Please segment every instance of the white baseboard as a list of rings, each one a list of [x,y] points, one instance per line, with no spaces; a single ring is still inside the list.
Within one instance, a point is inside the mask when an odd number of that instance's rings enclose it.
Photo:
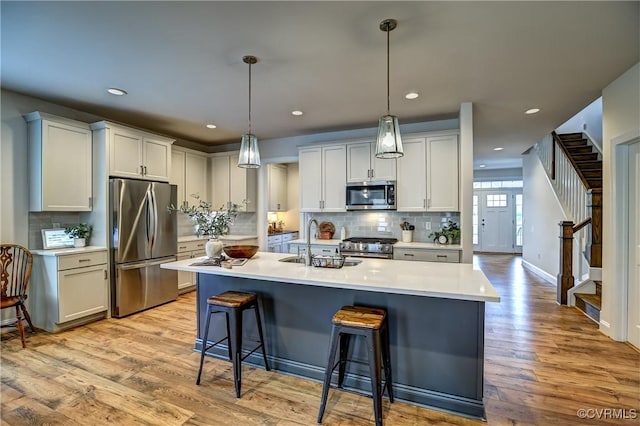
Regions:
[[[528,262],[523,259],[522,262],[523,267],[524,267],[537,275],[546,281],[552,284],[556,284],[557,278],[552,275],[532,264]]]

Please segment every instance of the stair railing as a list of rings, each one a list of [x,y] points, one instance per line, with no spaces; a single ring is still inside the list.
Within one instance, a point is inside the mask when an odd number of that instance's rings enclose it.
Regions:
[[[574,286],[575,280],[573,275],[574,265],[574,254],[573,240],[577,239],[585,249],[583,253],[589,263],[590,267],[601,267],[602,245],[602,191],[599,187],[591,189],[588,183],[571,157],[554,131],[535,145],[534,149],[540,159],[550,181],[566,215],[570,220],[560,222],[560,236],[561,242],[559,272],[557,279],[557,301],[561,304],[567,304],[567,290]],[[575,259],[577,270],[581,270],[579,259]],[[575,224],[579,219],[581,223]]]

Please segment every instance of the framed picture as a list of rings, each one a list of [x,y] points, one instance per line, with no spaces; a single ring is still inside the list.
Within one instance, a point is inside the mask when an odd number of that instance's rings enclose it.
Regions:
[[[44,229],[41,231],[42,235],[43,247],[45,249],[54,249],[72,247],[74,246],[73,238],[65,233],[64,229],[60,228],[54,229]]]

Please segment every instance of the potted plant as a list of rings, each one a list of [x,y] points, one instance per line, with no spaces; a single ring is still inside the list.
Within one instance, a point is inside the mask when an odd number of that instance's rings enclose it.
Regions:
[[[433,232],[428,236],[433,239],[433,241],[442,244],[459,244],[460,236],[460,229],[457,223],[449,219],[447,223],[443,226],[441,230]]]
[[[233,224],[234,219],[238,216],[240,206],[232,203],[231,208],[227,209],[221,207],[217,210],[212,209],[212,203],[200,199],[199,195],[191,195],[197,200],[197,204],[191,205],[183,205],[177,208],[172,205],[169,208],[170,211],[178,211],[189,216],[194,223],[196,236],[201,237],[205,237],[209,239],[205,246],[205,250],[208,257],[219,257],[222,251],[222,243],[217,239],[221,236],[229,233],[229,225]]]
[[[74,247],[85,247],[87,241],[90,237],[92,232],[92,226],[85,223],[81,223],[79,224],[65,227],[65,233],[74,239]]]

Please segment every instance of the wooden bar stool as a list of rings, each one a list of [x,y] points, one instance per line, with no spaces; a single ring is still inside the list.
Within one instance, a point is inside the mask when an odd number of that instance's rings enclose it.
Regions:
[[[241,385],[241,362],[259,348],[261,348],[266,371],[270,370],[266,355],[258,303],[256,294],[231,291],[207,298],[207,309],[200,362],[196,384],[199,385],[204,361],[205,353],[212,348],[227,339],[229,359],[232,360],[236,397],[240,399]],[[242,324],[243,312],[249,309],[254,310],[259,338],[259,344],[243,357],[242,352]],[[214,313],[225,313],[227,336],[206,347],[211,318]]]
[[[338,388],[342,388],[344,379],[347,362],[360,362],[348,359],[349,338],[353,335],[365,336],[366,341],[369,367],[376,426],[382,426],[382,396],[386,387],[390,402],[394,402],[392,386],[392,375],[390,359],[390,351],[389,334],[385,309],[356,306],[344,306],[332,318],[332,328],[327,366],[323,386],[321,403],[317,421],[321,423],[325,408],[333,372],[338,366]],[[385,379],[384,387],[382,384],[381,369],[381,360],[384,367]],[[336,353],[339,344],[339,361],[335,362]]]

